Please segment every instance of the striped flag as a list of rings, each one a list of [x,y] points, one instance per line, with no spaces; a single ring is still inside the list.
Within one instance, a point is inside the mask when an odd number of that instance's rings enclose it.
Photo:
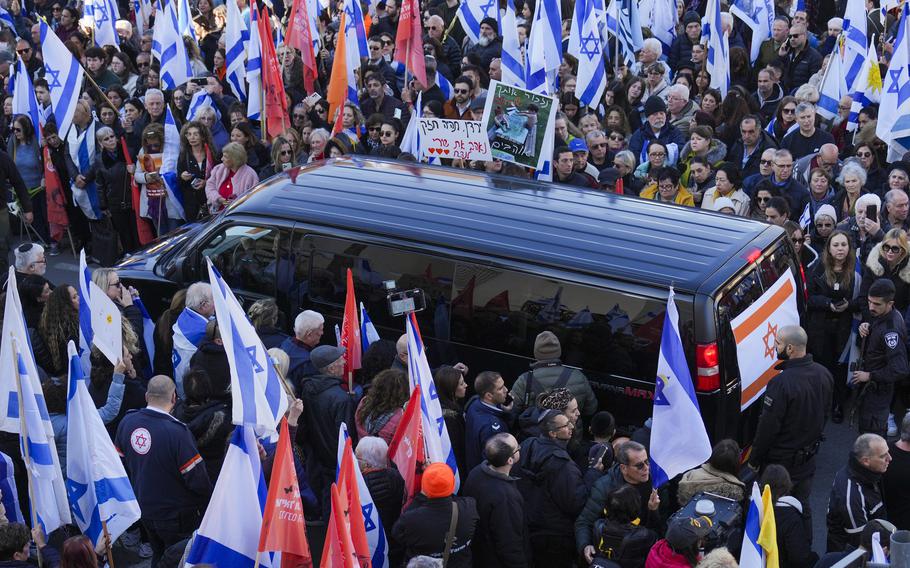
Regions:
[[[723,31],[720,13],[720,0],[709,0],[703,24],[703,35],[708,37],[707,43],[708,51],[706,68],[711,77],[710,87],[718,89],[725,98],[730,86],[729,49],[728,34]]]
[[[640,50],[643,45],[644,40],[642,34],[638,6],[636,0],[619,0],[618,9],[616,20],[617,39],[623,57],[627,64],[631,65],[636,59],[635,53]]]
[[[910,1],[903,5],[892,55],[883,87],[876,131],[877,137],[888,145],[887,162],[899,160],[910,148],[910,70],[910,19]]]
[[[873,104],[877,104],[881,101],[882,87],[882,79],[878,63],[879,59],[873,39],[869,46],[867,55],[855,82],[853,91],[851,109],[847,125],[847,130],[852,132],[858,128],[859,113],[863,107]]]
[[[240,102],[247,101],[246,72],[246,60],[247,44],[249,43],[250,33],[239,10],[236,0],[226,0],[227,14],[224,36],[225,42],[226,78],[233,92]]]
[[[35,130],[39,146],[43,140],[43,127],[46,121],[42,112],[34,91],[33,84],[23,60],[19,58],[15,69],[15,73],[10,82],[13,87],[13,99],[12,103],[13,107],[12,111],[14,115],[22,114],[29,117]]]
[[[603,51],[594,8],[594,0],[577,0],[571,26],[568,45],[568,51],[576,55],[578,59],[578,66],[576,96],[583,105],[591,107],[596,106],[600,103],[602,95],[606,87],[606,76]]]
[[[507,0],[505,14],[501,17],[500,27],[502,38],[502,48],[501,59],[502,81],[505,84],[525,89],[525,70],[524,55],[521,48],[516,21],[516,13],[514,0]]]
[[[152,54],[160,63],[160,79],[162,86],[166,89],[175,89],[188,81],[193,75],[191,64],[183,41],[183,37],[178,31],[178,20],[175,7],[177,2],[170,1],[159,5],[155,20],[152,44]]]
[[[83,68],[53,30],[49,26],[43,18],[39,23],[45,75],[50,93],[51,102],[58,131],[63,137],[68,132],[72,123],[72,119],[83,83]]]
[[[353,470],[359,495],[367,541],[371,556],[372,568],[383,568],[389,565],[388,556],[388,540],[377,508],[370,493],[359,467],[354,467]],[[350,446],[348,442],[350,438],[346,424],[342,423],[339,428],[338,455],[339,471],[344,460],[346,448]]]
[[[250,6],[250,23],[246,70],[246,79],[248,84],[247,101],[247,117],[251,120],[259,120],[263,110],[262,89],[262,63],[260,30],[258,23],[260,15],[256,2]]]
[[[362,347],[362,352],[365,353],[371,344],[377,341],[379,341],[380,337],[367,312],[362,301],[360,304],[361,335]]]
[[[840,99],[848,93],[842,58],[841,42],[839,39],[828,59],[828,63],[819,90],[820,95],[817,105],[817,113],[829,121],[837,116]]]
[[[538,94],[551,95],[557,93],[556,72],[562,62],[561,8],[559,0],[537,0],[534,16],[535,20],[527,41],[526,77],[526,88]]]

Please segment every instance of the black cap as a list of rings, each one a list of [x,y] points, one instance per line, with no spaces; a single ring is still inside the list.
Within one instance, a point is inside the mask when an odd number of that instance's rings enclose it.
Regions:
[[[614,167],[607,167],[601,171],[598,177],[598,180],[601,185],[615,185],[618,180],[622,177],[618,169]]]

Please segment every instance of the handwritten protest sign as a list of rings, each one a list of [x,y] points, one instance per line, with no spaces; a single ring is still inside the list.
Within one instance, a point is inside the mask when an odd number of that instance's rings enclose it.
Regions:
[[[534,93],[524,89],[509,86],[492,80],[488,92],[482,123],[490,143],[492,157],[531,168],[544,169],[544,163],[553,155],[552,140],[547,140],[546,133],[553,130],[557,105],[556,98]]]
[[[430,158],[434,157],[454,159],[491,161],[490,145],[481,122],[433,118],[419,118],[421,155]]]

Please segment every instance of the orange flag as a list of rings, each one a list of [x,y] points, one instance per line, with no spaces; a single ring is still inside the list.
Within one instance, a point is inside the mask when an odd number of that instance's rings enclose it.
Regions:
[[[282,552],[282,568],[297,568],[312,567],[313,563],[307,540],[305,519],[293,457],[286,418],[282,418],[280,433],[269,484],[269,490],[260,535],[258,552]]]
[[[348,513],[348,524],[351,538],[355,552],[361,567],[371,567],[371,554],[368,543],[356,475],[353,468],[358,467],[355,462],[351,438],[346,438],[338,479],[339,492],[345,497],[349,508]]]
[[[420,481],[424,458],[424,447],[421,426],[421,414],[420,409],[421,403],[420,386],[414,388],[401,420],[389,446],[389,457],[395,463],[405,482],[406,492],[406,499],[403,509],[407,507],[413,498],[420,490]]]
[[[330,118],[335,116],[335,112],[347,101],[348,77],[346,58],[345,33],[340,32],[335,36],[337,37],[333,63],[326,98],[330,106],[328,116]],[[342,11],[338,30],[344,30],[345,26],[346,12]]]
[[[258,21],[260,31],[262,66],[262,84],[265,97],[265,117],[263,131],[265,139],[270,140],[279,134],[285,131],[288,124],[288,117],[287,100],[280,67],[277,60],[273,38],[268,8],[263,6],[261,16]]]
[[[351,268],[347,268],[347,286],[345,307],[341,333],[341,346],[346,348],[344,373],[348,379],[350,392],[352,390],[353,372],[361,367],[361,353],[362,347],[357,305]]]
[[[396,38],[395,61],[401,62],[422,85],[426,86],[427,82],[423,46],[423,37],[419,6],[417,0],[404,0],[400,5],[400,12]]]
[[[331,492],[332,505],[322,557],[320,568],[357,568],[358,564],[353,544],[346,519],[347,509],[347,504],[336,484],[332,483]]]
[[[304,67],[304,85],[308,94],[313,95],[315,78],[318,73],[312,38],[307,5],[307,0],[294,0],[289,20],[286,35],[286,44],[300,50]]]

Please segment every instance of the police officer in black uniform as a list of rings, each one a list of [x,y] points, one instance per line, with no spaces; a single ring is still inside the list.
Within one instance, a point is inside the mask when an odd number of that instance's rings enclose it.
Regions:
[[[868,292],[868,308],[873,320],[860,324],[859,333],[865,340],[861,369],[853,372],[851,380],[859,388],[856,402],[857,424],[860,433],[875,433],[885,438],[887,430],[887,420],[895,386],[910,374],[905,343],[906,329],[903,317],[894,307],[895,285],[889,278],[881,278],[872,283]]]
[[[799,499],[807,508],[815,466],[815,457],[821,444],[823,431],[831,406],[833,390],[833,377],[825,367],[813,361],[812,355],[806,353],[807,333],[800,326],[785,326],[778,331],[775,341],[777,356],[782,362],[775,367],[782,372],[769,381],[763,400],[763,406],[752,448],[749,463],[752,468],[759,469],[771,463],[783,465],[788,470],[794,485],[791,495]]]

